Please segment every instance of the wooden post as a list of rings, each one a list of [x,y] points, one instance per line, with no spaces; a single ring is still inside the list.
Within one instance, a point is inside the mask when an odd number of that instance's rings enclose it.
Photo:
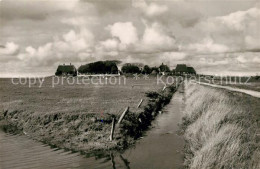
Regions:
[[[110,141],[114,140],[113,139],[114,132],[115,126],[115,118],[113,118],[112,123],[112,125],[110,137]]]
[[[142,122],[141,118],[140,117],[139,119],[138,119],[141,124]]]
[[[127,112],[128,112],[129,108],[130,107],[127,107],[120,117],[118,123],[119,125]]]
[[[164,91],[165,90],[167,86],[165,85],[162,91]]]
[[[142,98],[137,107],[138,109],[141,105],[143,101],[143,100]]]

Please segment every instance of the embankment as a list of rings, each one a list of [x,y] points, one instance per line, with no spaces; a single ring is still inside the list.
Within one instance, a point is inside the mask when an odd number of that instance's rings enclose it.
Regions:
[[[123,146],[128,146],[128,145],[133,143],[134,140],[141,136],[144,132],[151,124],[152,120],[154,120],[157,115],[162,108],[169,103],[173,95],[176,91],[176,87],[172,86],[168,86],[164,91],[158,92],[152,92],[146,93],[146,96],[150,98],[147,104],[142,112],[138,114],[133,112],[129,111],[127,115],[120,125],[120,134],[124,137],[123,141]]]
[[[76,151],[89,152],[101,150],[107,150],[119,148],[123,148],[128,145],[134,143],[134,140],[140,136],[144,132],[161,109],[167,104],[168,104],[172,96],[175,91],[175,87],[167,87],[164,91],[147,93],[147,97],[150,98],[147,104],[141,113],[131,112],[131,108],[121,123],[116,129],[114,139],[113,141],[109,141],[109,138],[111,127],[113,117],[118,121],[120,115],[108,114],[109,113],[103,115],[101,120],[98,114],[90,113],[75,112],[69,113],[43,113],[31,112],[27,110],[15,110],[17,109],[4,110],[0,114],[1,126],[5,131],[14,132],[20,131],[34,139],[48,144],[57,147]]]
[[[187,83],[185,86],[185,92],[186,106],[182,123],[182,130],[186,142],[185,151],[185,166],[188,168],[198,169],[213,168],[260,168],[260,145],[259,147],[260,133],[260,99],[244,94],[211,87],[192,83]]]

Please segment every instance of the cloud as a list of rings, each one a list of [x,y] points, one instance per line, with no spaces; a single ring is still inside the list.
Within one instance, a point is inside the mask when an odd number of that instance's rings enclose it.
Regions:
[[[243,55],[243,53],[239,54],[236,58],[237,62],[242,64],[253,63],[260,63],[260,57],[258,53],[257,54],[249,52],[248,53],[244,53]]]
[[[155,3],[153,3],[153,2],[148,5],[144,0],[135,0],[134,2],[133,0],[132,6],[136,8],[141,9],[142,12],[146,15],[150,17],[157,16],[162,14],[168,11],[168,7],[165,5],[159,5]]]
[[[64,4],[64,1],[58,0],[44,0],[46,1],[38,0],[33,0],[35,1],[29,0],[21,0],[17,1],[3,0],[1,3],[1,18],[5,20],[5,21],[21,19],[38,20],[42,20],[46,19],[51,13],[51,17],[54,13],[69,11],[72,10],[76,7],[78,0],[74,0],[66,1]]]
[[[150,26],[146,26],[146,28],[143,35],[142,42],[143,48],[148,48],[151,50],[167,50],[176,49],[175,41],[176,42],[174,35],[170,33],[172,32],[167,32],[161,25],[157,23],[154,23]]]
[[[1,46],[0,49],[0,53],[1,57],[3,55],[14,55],[18,53],[19,51],[19,45],[18,45],[13,42],[8,42],[4,45],[6,46]]]
[[[79,33],[77,33],[73,30],[71,30],[66,34],[63,35],[63,37],[64,41],[57,40],[54,45],[59,49],[60,49],[63,51],[67,51],[78,52],[86,49],[92,46],[94,41],[94,36],[89,30],[84,28],[79,31]]]
[[[111,25],[110,25],[105,29],[109,30],[112,36],[115,37],[119,38],[120,42],[127,45],[136,43],[138,40],[137,30],[134,26],[132,22],[118,22]]]
[[[260,56],[255,56],[257,57],[254,57],[252,61],[256,63],[260,63]]]
[[[251,23],[254,19],[255,21],[260,19],[260,9],[255,7],[255,8],[248,9],[247,11],[238,11],[230,14],[226,16],[216,17],[216,20],[225,25],[230,29],[236,30],[239,31],[243,31],[247,28],[246,27],[250,26]]]
[[[129,7],[129,3],[130,5],[131,1],[122,1],[106,0],[101,1],[97,0],[79,0],[82,2],[88,3],[94,5],[96,9],[99,14],[100,15],[104,15],[110,13],[117,13],[121,12]]]
[[[60,39],[59,37],[52,39],[54,40],[36,48],[29,46],[25,48],[25,52],[19,54],[18,57],[21,61],[26,62],[28,66],[49,66],[55,64],[60,61],[60,62],[64,62],[81,61],[87,60],[92,57],[93,48],[94,42],[94,37],[93,35],[88,29],[84,28],[85,29],[81,29],[77,32],[74,30],[70,30],[69,32],[62,35]]]
[[[114,38],[115,39],[108,39],[104,41],[101,41],[100,44],[108,51],[114,51],[118,50],[119,44],[120,43],[119,40]]]
[[[204,38],[202,42],[191,44],[188,45],[187,50],[189,50],[201,53],[221,53],[226,52],[230,49],[226,46],[221,44],[214,43],[212,39],[213,38]]]
[[[150,25],[151,24],[145,24],[145,28],[143,34],[138,39],[137,28],[130,22],[126,22],[124,23],[118,22],[108,26],[106,28],[110,33],[112,37],[104,41],[101,41],[101,45],[105,48],[106,51],[113,51],[117,49],[119,53],[120,52],[130,53],[134,54],[139,53],[144,53],[144,54],[156,52],[156,53],[160,52],[173,51],[179,50],[178,49],[174,35],[171,32],[164,29],[163,26],[156,22]]]
[[[234,75],[255,75],[257,71],[258,73],[259,71],[259,67],[257,62],[254,62],[260,59],[260,55],[259,53],[251,52],[239,52],[237,53],[222,53],[207,55],[196,55],[192,57],[189,57],[189,59],[188,63],[189,63],[195,67],[199,72],[202,72],[208,74],[213,74]],[[253,60],[256,59],[255,61]]]
[[[76,1],[48,0],[44,1],[38,0],[20,0],[19,2],[9,1],[1,1],[1,19],[2,23],[0,44],[6,44],[0,48],[2,66],[8,66],[4,63],[12,63],[17,66],[33,71],[47,69],[53,73],[59,63],[70,63],[81,64],[98,60],[117,59],[128,62],[143,62],[150,65],[157,65],[162,63],[171,64],[184,63],[192,65],[200,71],[220,72],[224,69],[230,72],[238,71],[253,72],[259,71],[258,65],[260,56],[260,37],[259,30],[260,24],[259,7],[251,2],[214,2],[210,3],[203,1],[198,2],[182,1],[133,1],[116,2],[112,0],[100,1],[84,0]]]
[[[151,23],[156,22],[162,24],[166,27],[170,28],[179,25],[185,28],[194,26],[203,17],[200,11],[195,7],[198,6],[192,3],[183,1],[154,1],[136,0],[134,1],[133,1],[132,5],[136,11],[142,19],[145,19]]]
[[[245,44],[247,49],[252,50],[258,50],[259,52],[260,48],[260,35],[257,35],[260,33],[256,34],[255,33],[255,37],[254,35],[249,35],[245,36]]]
[[[256,7],[243,11],[239,11],[223,16],[211,17],[203,20],[194,27],[192,31],[197,33],[198,36],[193,35],[195,41],[195,37],[202,36],[207,37],[211,37],[212,41],[211,39],[207,44],[214,48],[219,52],[232,51],[246,51],[254,49],[260,49],[260,36],[259,31],[260,23],[257,21],[260,20],[260,9]],[[203,49],[203,46],[196,45],[192,47],[197,48]],[[207,50],[210,52],[214,52],[214,50]],[[226,48],[228,45],[228,49]]]
[[[162,52],[160,56],[168,59],[169,60],[175,60],[173,61],[184,60],[187,56],[187,54],[183,52]]]
[[[106,39],[108,40],[101,41],[97,44],[96,45],[94,50],[92,54],[96,59],[101,59],[99,60],[108,59],[115,59],[114,57],[118,56],[120,51],[120,47],[123,45],[119,42],[121,41],[117,38],[112,38],[110,39]]]
[[[49,60],[54,58],[55,57],[53,51],[53,45],[52,43],[48,43],[44,45],[39,47],[36,49],[31,46],[26,47],[25,51],[24,53],[20,53],[17,57],[21,60],[28,64],[29,66],[32,65],[47,65],[44,63],[48,63]]]
[[[240,55],[236,58],[238,62],[243,63],[247,62],[247,58],[246,60],[245,57],[241,55]]]
[[[88,16],[83,16],[85,17],[80,16],[80,17],[63,18],[61,19],[61,23],[62,23],[70,25],[82,27],[82,26],[93,25],[98,24],[98,20],[97,22],[98,19],[96,17]]]

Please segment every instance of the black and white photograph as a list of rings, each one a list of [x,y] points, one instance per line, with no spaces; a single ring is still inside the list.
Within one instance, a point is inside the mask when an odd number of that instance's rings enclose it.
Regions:
[[[260,169],[260,0],[255,0],[0,0],[0,169]]]

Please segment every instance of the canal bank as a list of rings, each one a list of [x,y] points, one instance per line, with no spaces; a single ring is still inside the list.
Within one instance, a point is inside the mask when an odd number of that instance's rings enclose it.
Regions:
[[[88,168],[163,168],[182,168],[183,156],[182,152],[184,144],[182,137],[176,134],[180,127],[178,125],[181,121],[184,104],[183,91],[181,87],[173,96],[169,104],[163,109],[163,113],[158,115],[158,116],[152,123],[151,129],[145,133],[144,137],[138,140],[134,146],[121,153],[119,152],[111,152],[109,156],[104,156],[101,154],[96,154],[86,158],[82,155],[68,151],[67,152],[61,149],[53,149],[48,146],[32,140],[23,135],[11,135],[1,131],[0,136],[0,168],[6,169],[11,168]]]
[[[179,125],[181,121],[183,113],[182,112],[184,108],[184,101],[183,90],[181,86],[179,89],[173,96],[170,103],[163,109],[163,114],[161,114],[156,118],[152,124],[152,128],[147,132],[145,136],[136,143],[135,146],[125,151],[117,161],[122,161],[122,157],[129,162],[128,167],[131,168],[144,168],[155,169],[162,168],[160,169],[182,168],[183,160],[183,152],[184,142],[183,137],[177,134],[179,130]]]

